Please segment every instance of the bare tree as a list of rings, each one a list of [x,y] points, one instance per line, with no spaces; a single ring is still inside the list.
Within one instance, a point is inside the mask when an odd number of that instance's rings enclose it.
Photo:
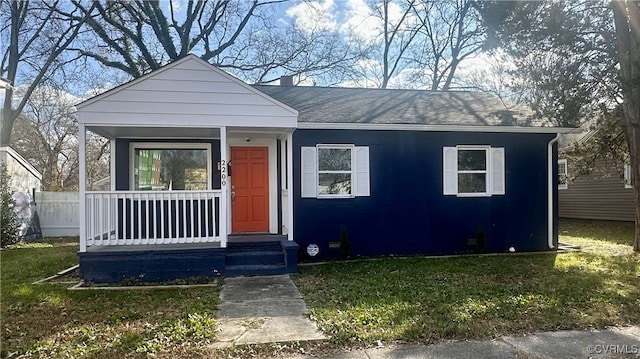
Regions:
[[[456,71],[462,61],[471,56],[480,52],[483,48],[485,40],[485,33],[481,20],[472,0],[439,1],[435,0],[421,0],[412,5],[414,13],[421,25],[418,46],[413,48],[413,60],[420,67],[426,70],[418,75],[428,80],[430,90],[449,90],[455,77]]]
[[[75,16],[76,10],[64,2],[64,7],[69,7],[67,13],[75,15],[70,18],[63,18],[59,16],[58,11],[62,5],[59,1],[22,1],[0,0],[0,25],[2,42],[6,44],[0,65],[0,75],[11,84],[6,90],[2,111],[2,119],[0,139],[0,145],[9,145],[14,124],[33,92],[40,83],[53,80],[55,72],[74,59],[63,56],[65,49],[73,42],[86,18],[82,16]],[[25,85],[26,89],[20,97],[16,98],[15,89],[20,85]]]
[[[46,86],[39,86],[32,92],[24,108],[23,115],[16,124],[11,145],[43,173],[42,187],[47,191],[58,190],[73,187],[77,184],[77,160],[77,143],[75,139],[78,128],[73,106],[77,99],[68,95],[62,91]]]
[[[372,17],[378,20],[380,31],[378,37],[372,41],[372,49],[354,72],[354,77],[374,77],[377,81],[376,85],[382,88],[387,88],[394,77],[401,77],[402,87],[428,88],[432,90],[450,90],[459,66],[465,59],[482,51],[486,35],[474,1],[470,0],[443,1],[433,0],[385,0],[378,4],[372,4]],[[355,79],[355,84],[362,82]]]
[[[391,0],[383,0],[379,2],[370,1],[367,5],[368,14],[355,13],[356,19],[352,19],[346,35],[351,43],[360,45],[359,59],[350,70],[349,81],[356,86],[387,88],[393,85],[392,79],[411,66],[411,61],[406,55],[413,45],[420,25],[416,22],[413,14],[413,5],[416,0],[399,1]]]
[[[87,26],[93,31],[82,45],[73,48],[80,54],[91,58],[106,66],[117,68],[135,78],[156,69],[170,61],[183,57],[193,51],[199,52],[204,60],[213,61],[235,42],[259,7],[273,2],[260,2],[256,0],[250,2],[218,0],[214,1],[188,1],[183,15],[179,15],[174,1],[170,1],[168,13],[163,10],[161,1],[100,1],[90,2],[91,6],[80,0],[72,0],[73,5],[80,9],[80,13],[60,12],[74,21],[88,16]]]
[[[95,1],[90,8],[83,0],[71,0],[81,12],[75,13],[60,12],[76,21],[88,16],[86,24],[89,31],[73,48],[79,55],[92,59],[105,66],[117,69],[135,78],[158,68],[167,63],[192,53],[213,64],[228,69],[248,81],[259,83],[274,81],[281,74],[301,75],[305,73],[321,73],[344,62],[353,57],[344,48],[340,48],[341,40],[335,34],[321,29],[310,32],[297,29],[291,24],[276,24],[273,20],[273,6],[286,0],[206,0],[188,1],[180,6],[172,1]]]
[[[77,136],[78,131],[77,118],[74,105],[79,99],[61,90],[46,86],[39,86],[32,93],[15,125],[11,145],[16,150],[32,164],[43,173],[42,188],[47,191],[70,191],[77,190],[79,177],[78,172],[79,164]],[[108,176],[108,141],[96,135],[87,137],[88,158],[87,177],[90,188],[96,181]],[[18,95],[24,89],[18,88]]]
[[[342,34],[335,30],[323,28],[321,25],[300,27],[293,22],[285,23],[281,22],[280,26],[267,29],[258,29],[253,26],[248,27],[246,33],[238,39],[232,48],[217,59],[217,66],[228,69],[247,81],[258,84],[265,84],[277,81],[283,73],[293,77],[298,83],[303,81],[315,83],[320,82],[325,85],[340,82],[350,72],[355,61],[361,58],[363,52],[362,48],[346,43]],[[308,10],[314,11],[312,7]]]
[[[490,93],[498,97],[506,108],[509,108],[516,104],[524,104],[530,89],[525,85],[527,79],[522,76],[515,70],[515,66],[510,58],[503,54],[494,53],[482,61],[482,66],[478,66],[463,72],[456,82],[458,88]]]
[[[404,8],[402,8],[400,18],[394,21],[390,18],[389,9],[390,0],[384,0],[380,8],[378,8],[379,14],[383,22],[382,51],[382,77],[381,88],[387,88],[390,78],[395,75],[404,59],[404,55],[408,48],[412,45],[413,41],[418,33],[419,28],[413,22],[409,16],[412,12],[414,4],[413,0],[407,2]]]

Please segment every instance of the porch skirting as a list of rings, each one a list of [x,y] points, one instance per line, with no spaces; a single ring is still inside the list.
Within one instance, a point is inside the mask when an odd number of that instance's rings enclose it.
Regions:
[[[271,246],[266,242],[245,242],[226,248],[215,246],[194,245],[158,246],[111,246],[79,253],[79,277],[89,283],[115,283],[129,280],[147,282],[165,281],[193,277],[206,277],[283,274],[297,272],[297,257],[298,245],[294,242],[284,240],[271,242]]]

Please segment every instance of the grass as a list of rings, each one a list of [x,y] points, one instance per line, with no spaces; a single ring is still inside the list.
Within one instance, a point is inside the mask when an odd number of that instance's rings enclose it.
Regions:
[[[486,339],[508,334],[549,330],[602,328],[608,326],[640,323],[640,255],[632,252],[633,225],[602,222],[576,221],[562,221],[560,241],[581,245],[583,252],[502,256],[435,258],[409,257],[333,263],[302,268],[294,280],[303,294],[311,316],[337,346],[370,346],[379,343],[431,343],[446,339]]]
[[[102,358],[145,358],[151,355],[158,357],[201,357],[205,347],[215,339],[215,314],[218,306],[219,288],[209,288],[181,290],[127,291],[70,291],[66,289],[70,284],[50,283],[31,285],[34,281],[47,277],[77,263],[78,239],[49,241],[43,244],[17,246],[0,252],[1,278],[1,300],[0,317],[2,321],[1,346],[0,357],[75,358],[81,357]]]
[[[334,262],[322,265],[300,268],[300,274],[293,277],[318,325],[331,338],[326,342],[272,344],[234,347],[222,350],[211,349],[208,344],[215,340],[215,314],[218,304],[219,288],[145,291],[67,291],[69,284],[49,283],[38,285],[30,284],[77,263],[77,240],[50,240],[45,243],[17,246],[0,252],[1,294],[0,317],[2,324],[0,357],[75,358],[172,358],[217,357],[239,358],[254,357],[286,357],[295,354],[326,354],[345,348],[409,342],[426,344],[445,339],[485,339],[507,334],[563,329],[584,329],[640,323],[640,254],[631,252],[633,225],[622,223],[579,221],[563,221],[560,227],[561,241],[581,245],[583,252],[505,256],[477,256],[442,258],[386,258],[358,261]]]

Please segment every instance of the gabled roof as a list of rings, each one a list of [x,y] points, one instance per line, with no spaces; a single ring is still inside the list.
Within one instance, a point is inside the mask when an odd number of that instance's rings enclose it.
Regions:
[[[201,59],[193,55],[188,55],[146,75],[78,104],[79,123],[86,124],[93,132],[113,137],[123,135],[124,130],[113,130],[119,127],[162,128],[213,128],[221,126],[247,127],[295,128],[297,124],[297,111]]]
[[[7,156],[9,156],[22,167],[40,181],[42,180],[42,176],[41,172],[37,169],[28,161],[25,158],[12,148],[8,146],[2,146],[0,149],[0,162],[7,162]]]
[[[540,132],[558,132],[559,128],[554,128],[551,121],[533,118],[534,113],[526,107],[517,106],[507,109],[500,99],[490,94],[478,92],[456,91],[439,91],[383,89],[283,86],[253,86],[274,98],[298,110],[299,128],[311,128],[313,124],[330,126],[334,124],[365,125],[376,125],[381,128],[401,125],[440,127],[483,127],[489,126],[505,128],[544,129]]]

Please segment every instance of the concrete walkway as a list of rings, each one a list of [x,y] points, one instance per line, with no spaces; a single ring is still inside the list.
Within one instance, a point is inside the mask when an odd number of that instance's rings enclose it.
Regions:
[[[220,348],[240,344],[251,344],[279,342],[321,340],[326,338],[317,329],[315,324],[303,315],[308,310],[301,296],[288,274],[277,276],[264,276],[225,278],[220,296],[221,302],[218,313],[218,330],[216,347]]]
[[[570,331],[544,332],[523,336],[507,336],[491,341],[468,341],[444,342],[429,346],[415,345],[398,346],[391,348],[377,348],[353,351],[328,357],[334,359],[453,359],[461,358],[490,359],[544,359],[555,358],[559,359],[580,358],[640,358],[640,326],[633,326],[625,328],[593,331]],[[295,358],[307,359],[312,357],[299,356]]]

